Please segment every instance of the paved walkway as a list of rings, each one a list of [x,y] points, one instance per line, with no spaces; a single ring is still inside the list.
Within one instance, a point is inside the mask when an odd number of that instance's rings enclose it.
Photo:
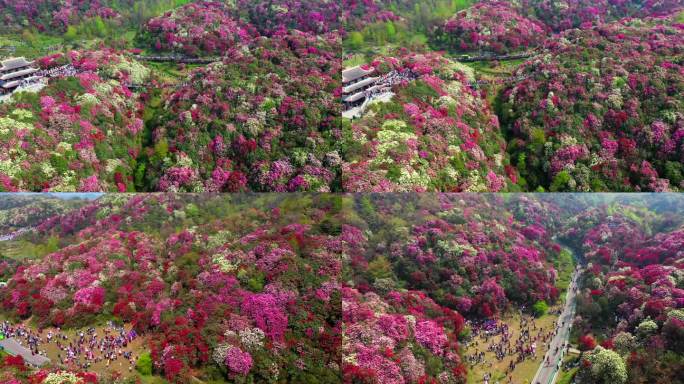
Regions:
[[[7,338],[0,341],[0,347],[6,352],[11,355],[15,356],[19,355],[23,357],[25,362],[36,367],[40,367],[50,362],[49,358],[39,355],[32,354],[30,350],[20,344],[13,338]]]
[[[557,323],[558,327],[558,331],[552,340],[549,348],[532,382],[534,384],[552,384],[555,380],[558,369],[565,353],[565,345],[568,340],[573,319],[575,314],[577,287],[577,280],[582,271],[581,269],[577,269],[574,273],[570,284],[567,291],[565,305]]]

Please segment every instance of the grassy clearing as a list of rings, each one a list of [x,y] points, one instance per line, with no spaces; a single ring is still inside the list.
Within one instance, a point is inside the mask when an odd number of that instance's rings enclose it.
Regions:
[[[168,384],[168,381],[167,381],[163,378],[159,376],[140,376],[139,379],[140,379],[140,383],[145,384]]]
[[[50,35],[26,30],[20,33],[0,35],[0,46],[6,49],[0,49],[0,58],[7,57],[23,56],[31,59],[52,54],[61,53],[65,53],[72,49],[97,49],[100,43],[106,40],[115,40],[124,41],[127,46],[132,47],[137,31],[129,29],[108,31],[105,38],[88,36],[83,34],[69,35]]]
[[[359,49],[343,49],[343,57],[349,56],[349,58],[343,61],[344,67],[368,63],[379,56],[393,56],[402,45],[395,43],[387,42],[382,45],[372,45]]]
[[[344,60],[343,65],[344,68],[352,67],[360,65],[365,64],[367,63],[367,59],[364,55],[360,54],[355,54],[348,59]]]
[[[0,255],[17,261],[41,258],[46,255],[57,250],[58,246],[55,238],[54,240],[50,240],[45,244],[37,244],[24,240],[15,240],[3,242],[0,242]]]
[[[106,377],[115,372],[119,373],[124,377],[128,377],[139,376],[136,370],[129,371],[128,367],[129,363],[125,360],[120,358],[107,367],[106,361],[94,362],[89,370],[98,374],[98,375]],[[124,350],[133,352],[133,356],[136,357],[146,350],[145,345],[145,340],[142,336],[132,341]],[[57,347],[55,343],[41,344],[41,349],[46,352],[47,357],[51,359],[53,364],[59,364],[58,354],[62,353]],[[73,330],[62,330],[71,340],[76,340],[78,333],[82,330],[71,329]],[[94,326],[98,335],[104,335],[105,326]],[[55,332],[55,329],[47,328],[42,331],[41,337],[45,339],[49,331]],[[165,383],[165,381],[157,382],[158,383]],[[26,322],[25,326],[30,326]],[[128,325],[127,329],[132,328]]]
[[[58,36],[50,36],[42,34],[33,33],[26,31],[21,34],[0,35],[0,47],[11,48],[15,50],[6,49],[0,50],[0,57],[24,56],[30,58],[55,53],[62,52],[65,48],[65,42],[63,38]]]
[[[523,63],[527,59],[516,59],[514,60],[500,61],[497,66],[492,66],[492,61],[482,61],[470,62],[464,63],[475,70],[477,74],[498,77],[507,77],[512,75],[512,74],[519,65]]]
[[[197,67],[197,65],[185,65],[186,70],[181,70],[178,65],[174,63],[170,63],[146,62],[145,65],[152,69],[156,74],[160,76],[161,80],[165,82],[176,82],[181,81],[186,78],[187,74],[193,69]]]
[[[557,259],[553,261],[554,268],[558,271],[558,278],[556,282],[556,287],[561,291],[566,291],[572,280],[572,275],[575,268],[575,261],[571,252],[567,249],[563,249]]]
[[[556,380],[556,384],[571,384],[574,377],[579,369],[580,368],[576,367],[568,370],[562,369],[559,372]],[[566,362],[577,358],[573,356],[567,357],[563,360]]]

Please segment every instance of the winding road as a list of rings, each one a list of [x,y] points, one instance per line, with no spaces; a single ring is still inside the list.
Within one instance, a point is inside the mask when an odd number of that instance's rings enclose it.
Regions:
[[[531,384],[550,384],[554,383],[564,355],[566,351],[566,344],[569,338],[572,323],[575,313],[577,289],[577,281],[582,271],[579,265],[574,272],[566,294],[566,298],[565,305],[562,312],[557,321],[557,331],[552,340],[549,348]]]

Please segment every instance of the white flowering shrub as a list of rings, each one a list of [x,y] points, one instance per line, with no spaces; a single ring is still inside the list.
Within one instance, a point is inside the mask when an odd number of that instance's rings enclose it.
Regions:
[[[261,347],[263,348],[265,335],[264,331],[257,327],[253,328],[248,328],[240,331],[239,335],[241,343],[248,349],[255,349]]]
[[[602,383],[621,384],[627,382],[627,371],[625,363],[621,356],[617,353],[611,350],[598,346],[588,355],[587,359],[590,363],[590,376],[593,383]]]
[[[70,372],[61,371],[56,373],[49,373],[47,377],[41,382],[44,384],[77,384],[80,380],[75,374]]]

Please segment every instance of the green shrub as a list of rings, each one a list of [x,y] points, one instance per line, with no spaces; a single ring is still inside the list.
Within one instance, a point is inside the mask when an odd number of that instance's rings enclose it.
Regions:
[[[565,169],[556,175],[550,187],[550,191],[554,192],[559,191],[563,191],[568,184],[572,179],[569,173]]]
[[[544,315],[548,310],[548,306],[546,302],[544,301],[537,301],[533,306],[533,312],[535,316],[536,317],[540,317]]]
[[[359,32],[355,31],[351,32],[350,32],[346,41],[347,44],[350,49],[355,50],[360,49],[363,45],[365,40],[363,34]]]
[[[142,374],[147,376],[152,374],[152,360],[149,352],[145,352],[141,354],[136,363],[136,370]]]

